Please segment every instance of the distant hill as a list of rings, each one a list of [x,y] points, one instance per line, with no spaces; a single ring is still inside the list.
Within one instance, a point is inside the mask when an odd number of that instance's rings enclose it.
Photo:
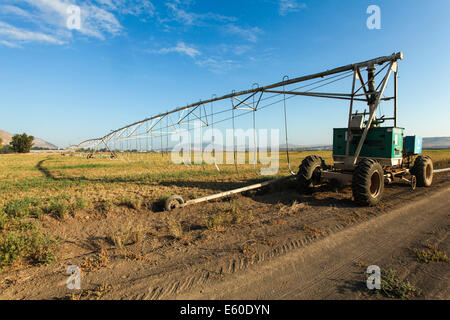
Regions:
[[[423,148],[426,149],[436,149],[443,148],[441,149],[450,148],[450,137],[433,137],[429,138],[423,138]]]
[[[445,149],[450,148],[450,137],[430,137],[426,138],[423,138],[423,149]],[[317,145],[305,146],[289,144],[289,150],[296,150],[300,151],[305,150],[332,150],[332,145]],[[286,144],[280,145],[280,150],[286,150]]]
[[[289,150],[300,151],[320,150],[332,150],[332,145],[299,145],[289,144]],[[281,151],[285,151],[287,149],[287,145],[285,144],[281,144],[279,148],[280,148]]]
[[[50,143],[39,138],[36,138],[36,136],[33,143],[33,147],[43,148],[48,149],[58,149],[58,147]],[[3,145],[8,145],[10,142],[12,138],[13,134],[10,133],[3,130],[0,130],[0,137],[2,140]]]
[[[423,149],[443,149],[450,148],[450,137],[433,137],[429,138],[423,138]],[[323,144],[305,145],[301,145],[289,144],[289,150],[296,151],[315,151],[313,150],[323,151],[332,150],[334,146]],[[216,150],[224,149],[222,150],[232,150],[234,149],[232,145],[228,146],[215,145]],[[284,151],[288,148],[286,144],[282,144],[278,147],[280,151]],[[200,151],[200,148],[194,146],[190,146],[192,151]],[[202,146],[204,148],[210,145],[206,143]],[[248,151],[248,145],[243,148]]]

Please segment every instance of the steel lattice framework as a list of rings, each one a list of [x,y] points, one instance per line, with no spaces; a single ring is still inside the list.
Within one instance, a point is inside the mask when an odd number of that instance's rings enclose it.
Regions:
[[[236,118],[246,115],[253,115],[253,127],[256,120],[255,116],[256,112],[278,104],[282,106],[284,111],[286,136],[286,145],[289,146],[287,129],[286,101],[291,98],[301,96],[343,100],[349,101],[350,105],[349,122],[354,115],[363,115],[368,123],[363,134],[364,138],[373,120],[390,120],[397,127],[397,77],[398,69],[397,60],[403,59],[403,54],[399,52],[391,55],[348,65],[314,74],[290,79],[286,77],[280,82],[265,86],[254,84],[252,89],[228,94],[220,97],[213,96],[212,98],[198,102],[147,118],[112,131],[103,137],[84,141],[78,145],[69,147],[67,151],[72,152],[82,151],[87,152],[89,158],[98,155],[107,156],[113,159],[118,159],[125,152],[168,152],[169,136],[181,130],[193,130],[194,121],[204,127],[213,127],[226,121],[231,121],[234,130]],[[324,92],[322,88],[345,79],[352,79],[351,92]],[[376,119],[376,110],[381,101],[393,101],[393,116]],[[368,103],[369,111],[361,113],[353,112],[353,106],[356,101]],[[394,73],[394,95],[386,97],[384,94],[392,72]],[[366,82],[362,75],[366,70],[368,74]],[[358,147],[357,156],[361,150],[362,144]],[[289,147],[287,148],[287,156],[289,162]]]

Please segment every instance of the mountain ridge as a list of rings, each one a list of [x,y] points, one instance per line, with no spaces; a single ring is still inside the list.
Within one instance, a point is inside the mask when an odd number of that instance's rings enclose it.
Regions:
[[[39,148],[50,149],[57,149],[59,148],[55,145],[40,138],[35,137],[33,144],[33,147]],[[9,144],[12,138],[13,134],[3,130],[0,130],[0,137],[2,140],[3,147],[4,146]]]

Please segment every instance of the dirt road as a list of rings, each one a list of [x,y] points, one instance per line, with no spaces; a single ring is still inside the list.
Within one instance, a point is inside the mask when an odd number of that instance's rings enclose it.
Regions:
[[[403,207],[392,212],[331,235],[306,247],[293,250],[281,257],[248,269],[243,273],[235,274],[224,281],[212,284],[195,291],[173,296],[178,299],[353,299],[361,298],[367,291],[360,263],[383,266],[400,261],[406,262],[405,269],[416,277],[416,282],[424,282],[430,289],[427,293],[427,298],[450,299],[450,268],[447,263],[436,268],[431,265],[419,266],[413,261],[408,262],[408,248],[413,247],[435,235],[441,236],[439,240],[444,249],[449,249],[448,227],[450,222],[450,207],[449,186],[431,196],[407,204]]]

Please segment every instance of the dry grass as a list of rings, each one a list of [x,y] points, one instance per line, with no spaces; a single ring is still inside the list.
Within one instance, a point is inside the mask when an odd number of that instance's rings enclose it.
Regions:
[[[100,159],[90,159],[69,156],[37,154],[38,155],[0,155],[0,191],[2,195],[0,202],[0,208],[14,200],[29,198],[42,200],[69,195],[71,199],[84,199],[79,202],[81,208],[87,209],[94,203],[107,202],[124,205],[137,210],[142,209],[144,202],[156,202],[161,198],[174,194],[179,194],[186,198],[203,196],[215,192],[208,188],[208,183],[215,184],[220,182],[224,190],[243,185],[250,181],[261,181],[268,178],[259,177],[255,180],[253,165],[248,164],[239,166],[239,173],[235,172],[234,165],[220,165],[221,172],[217,171],[214,165],[194,165],[190,166],[178,165],[167,165],[167,161],[157,154],[149,155],[153,158],[145,161],[125,162],[116,160]],[[306,156],[316,154],[322,157],[328,164],[332,164],[332,155],[330,151],[290,152],[291,161],[293,168],[297,167]],[[444,163],[450,159],[450,150],[428,150],[423,153],[431,156],[435,163]],[[280,153],[280,169],[277,176],[285,176],[288,172],[286,157],[284,153]],[[191,182],[195,182],[196,186],[185,187]]]
[[[356,211],[355,211],[350,214],[342,214],[338,213],[337,215],[338,219],[346,223],[346,224],[350,224],[358,222],[364,219],[365,217],[364,215]]]
[[[256,241],[253,241],[249,240],[251,241],[246,241],[246,242],[240,245],[239,250],[244,256],[249,257],[255,253],[256,251],[255,247]]]
[[[439,249],[437,244],[431,245],[433,244],[427,243],[424,248],[412,248],[411,251],[415,253],[416,257],[419,262],[429,263],[434,262],[449,262],[450,260],[445,251]]]
[[[143,199],[138,196],[122,195],[119,199],[119,205],[125,206],[131,209],[139,210],[142,208],[143,204]]]
[[[327,233],[325,231],[321,230],[320,229],[313,226],[307,225],[303,225],[302,229],[305,233],[307,236],[316,237],[322,236],[326,236]]]
[[[58,241],[51,235],[41,230],[38,220],[29,217],[30,210],[28,206],[18,206],[14,205],[15,210],[5,210],[6,214],[0,211],[0,269],[14,265],[47,264],[55,262],[57,257],[56,253],[58,244]]]
[[[178,220],[173,216],[169,216],[167,219],[167,227],[170,235],[176,239],[182,239],[184,234],[184,232],[181,224],[179,220]]]
[[[220,203],[217,204],[217,209],[211,214],[207,216],[205,224],[208,229],[218,232],[223,232],[227,230],[230,226],[235,225],[250,224],[253,220],[253,211],[250,209],[241,207],[237,201],[230,201],[232,202]]]
[[[146,233],[144,225],[139,224],[135,225],[131,222],[129,222],[125,225],[121,224],[120,225],[111,227],[108,235],[107,236],[107,240],[111,243],[117,248],[122,249],[128,246],[141,243]]]
[[[446,149],[444,150],[424,150],[424,155],[427,155],[431,157],[435,168],[446,168],[450,167],[450,149]]]
[[[369,266],[369,264],[363,261],[356,261],[355,260],[354,265],[360,268],[362,268],[367,269]]]
[[[84,272],[93,272],[101,269],[107,267],[108,263],[110,262],[109,253],[105,250],[101,250],[100,252],[95,255],[91,257],[85,257],[82,262],[80,266],[81,270]]]
[[[295,201],[289,206],[282,206],[279,211],[279,214],[282,215],[294,215],[299,213],[304,210],[308,208],[308,204],[306,203],[300,203],[296,201]]]
[[[231,217],[228,213],[224,212],[219,212],[207,218],[206,225],[206,227],[210,230],[218,232],[222,232],[226,231],[227,227],[231,225],[232,218]]]
[[[125,249],[125,250],[122,251],[123,255],[123,258],[127,260],[128,261],[147,261],[148,259],[146,255],[141,252],[137,252]]]
[[[400,277],[398,271],[392,268],[388,268],[386,271],[382,272],[381,285],[381,292],[385,297],[395,299],[408,299],[416,297],[421,294],[421,290],[407,280]]]
[[[272,221],[272,225],[276,225],[281,226],[286,224],[287,223],[286,220],[282,219],[275,219],[273,220]]]
[[[73,293],[67,296],[66,299],[71,300],[100,300],[105,294],[109,292],[113,289],[111,285],[104,283],[103,283],[99,285],[92,289],[82,290],[81,292]]]
[[[90,159],[57,155],[0,155],[0,191],[2,195],[0,202],[0,207],[13,200],[27,198],[47,199],[54,198],[67,194],[74,198],[88,199],[90,203],[83,206],[98,202],[107,201],[117,204],[121,203],[135,209],[142,207],[143,199],[153,202],[173,194],[179,194],[187,198],[203,196],[211,193],[207,186],[207,182],[223,184],[225,190],[239,183],[244,184],[250,180],[255,179],[255,173],[252,165],[240,165],[239,174],[235,172],[234,165],[220,165],[221,172],[217,171],[214,165],[195,165],[189,166],[168,164],[159,154],[154,154],[152,159],[147,161],[127,162],[104,159]],[[292,163],[296,166],[311,152],[294,152],[290,154]],[[280,167],[279,176],[285,175],[287,171],[287,164],[284,153],[280,153]],[[329,164],[331,161],[331,152],[318,151],[313,153],[324,157]],[[188,182],[195,182],[200,185],[205,183],[205,187],[185,187]],[[259,180],[266,180],[262,176]]]

